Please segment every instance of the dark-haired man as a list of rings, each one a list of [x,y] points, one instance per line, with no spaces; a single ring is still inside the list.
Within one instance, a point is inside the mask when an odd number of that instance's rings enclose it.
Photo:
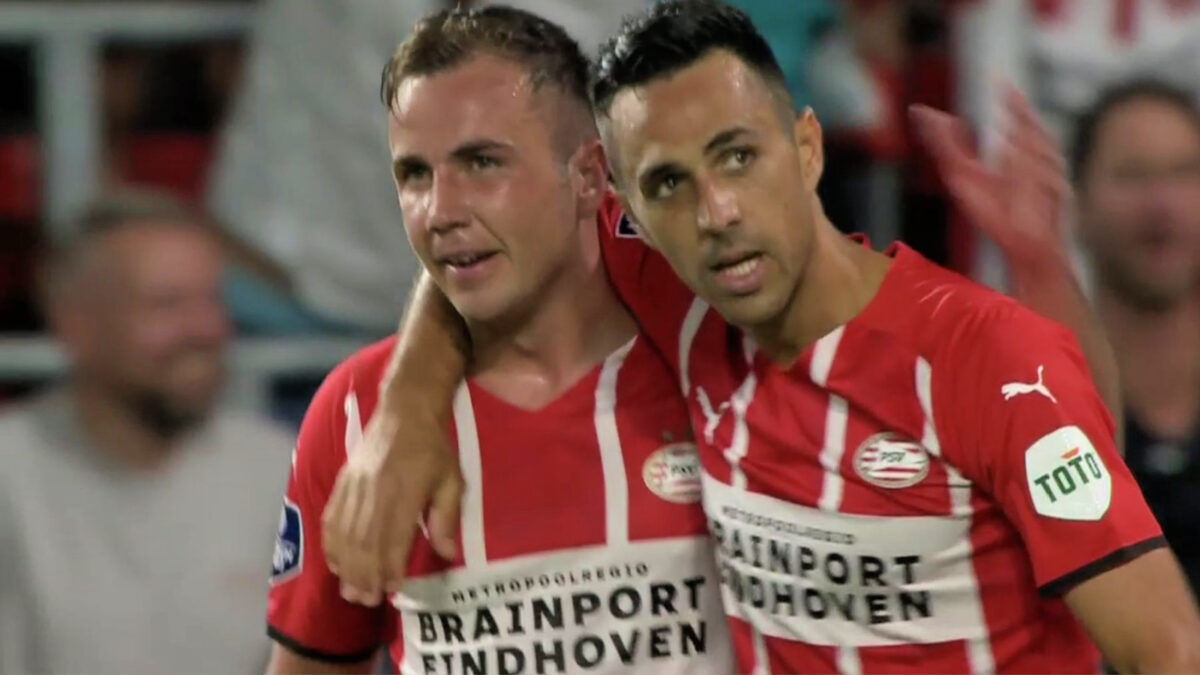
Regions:
[[[1094,302],[1114,345],[1121,374],[1126,421],[1126,459],[1194,588],[1200,583],[1200,379],[1200,113],[1191,94],[1160,81],[1139,79],[1121,83],[1103,92],[1077,123],[1070,161],[1079,197],[1078,230],[1092,263]]]
[[[408,238],[431,279],[466,320],[473,368],[457,378],[451,418],[437,422],[441,436],[450,429],[467,487],[458,553],[439,558],[431,541],[419,537],[407,569],[409,580],[383,607],[352,604],[325,562],[320,519],[341,466],[359,447],[364,423],[372,418],[395,338],[365,349],[341,364],[324,382],[303,422],[287,493],[270,596],[269,631],[275,642],[270,672],[364,672],[383,643],[399,670],[406,673],[635,672],[660,673],[729,672],[734,664],[700,498],[698,459],[684,406],[667,367],[644,339],[606,280],[600,260],[596,213],[606,190],[606,172],[587,98],[587,60],[561,27],[517,9],[489,8],[437,12],[418,23],[387,66],[384,84],[393,172]]]
[[[1113,442],[1113,426],[1072,335],[1024,308],[932,265],[901,245],[882,255],[837,234],[814,195],[822,167],[820,128],[810,112],[795,117],[770,50],[742,14],[714,1],[663,2],[625,28],[603,53],[592,98],[627,220],[616,207],[605,210],[604,254],[611,278],[643,330],[671,364],[688,399],[704,469],[704,502],[718,550],[739,666],[744,671],[1094,672],[1099,663],[1090,639],[1123,671],[1195,670],[1200,622],[1186,586]],[[1054,219],[1060,170],[1047,142],[1021,133],[1005,180],[988,175],[955,144],[938,144],[949,185],[974,217],[1021,221],[1023,215]],[[402,354],[396,379],[428,384],[430,356],[446,350],[444,337]],[[422,487],[392,471],[389,487]],[[1028,111],[1017,104],[1019,130],[1034,126]],[[945,133],[944,118],[926,127]]]

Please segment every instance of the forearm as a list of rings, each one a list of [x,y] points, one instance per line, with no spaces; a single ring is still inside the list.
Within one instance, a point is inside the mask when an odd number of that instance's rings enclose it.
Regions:
[[[464,322],[427,273],[422,273],[415,286],[413,294],[399,327],[399,339],[381,389],[381,407],[406,416],[416,413],[425,413],[444,423],[450,420],[454,392],[464,377],[470,356],[470,342]]]
[[[1121,401],[1119,376],[1114,352],[1098,319],[1088,302],[1065,260],[1048,258],[1042,261],[1017,264],[1010,262],[1009,269],[1014,296],[1034,311],[1067,327],[1074,333],[1087,360],[1093,379],[1117,426],[1117,441],[1121,440],[1123,406]]]

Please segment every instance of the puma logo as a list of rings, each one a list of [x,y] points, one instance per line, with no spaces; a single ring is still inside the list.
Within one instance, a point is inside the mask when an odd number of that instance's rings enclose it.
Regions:
[[[1043,395],[1055,403],[1057,403],[1056,399],[1049,389],[1044,385],[1043,380],[1044,366],[1039,365],[1037,370],[1038,376],[1037,381],[1033,383],[1027,383],[1017,382],[1005,384],[1001,387],[1001,392],[1005,400],[1009,400],[1019,395],[1027,394],[1036,392]]]
[[[706,420],[705,426],[703,430],[703,434],[707,443],[711,444],[716,430],[724,414],[730,409],[731,405],[730,401],[723,402],[717,409],[714,409],[708,396],[703,387],[697,387],[697,398]]]

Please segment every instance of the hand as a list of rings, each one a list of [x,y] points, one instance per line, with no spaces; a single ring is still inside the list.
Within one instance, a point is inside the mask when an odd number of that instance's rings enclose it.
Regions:
[[[973,148],[967,128],[960,120],[946,113],[923,106],[912,106],[910,115],[919,139],[931,156],[951,199],[972,225],[993,238],[1013,265],[1023,265],[1053,257],[1053,264],[1061,266],[1066,258],[1065,247],[1066,219],[1072,195],[1061,150],[1057,142],[1038,122],[1027,101],[1015,88],[1009,87],[1004,101],[1008,124],[1000,150],[998,167],[993,169],[985,165]]]
[[[422,529],[440,556],[453,560],[463,484],[456,456],[448,446],[447,425],[434,416],[420,414],[421,406],[409,406],[397,399],[382,397],[357,449],[348,452],[347,461],[339,474],[323,515],[323,546],[330,570],[340,578],[343,598],[372,607],[398,589],[405,576],[409,555],[418,528]],[[427,523],[422,515],[426,504],[430,506]]]

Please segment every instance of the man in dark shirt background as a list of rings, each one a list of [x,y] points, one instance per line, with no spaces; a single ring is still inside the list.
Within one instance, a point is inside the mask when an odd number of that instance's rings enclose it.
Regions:
[[[1079,236],[1091,258],[1093,299],[1116,352],[1125,408],[1125,458],[1195,589],[1200,585],[1200,456],[1200,111],[1188,93],[1152,80],[1130,80],[1107,90],[1078,120],[1070,159],[1079,201]]]

